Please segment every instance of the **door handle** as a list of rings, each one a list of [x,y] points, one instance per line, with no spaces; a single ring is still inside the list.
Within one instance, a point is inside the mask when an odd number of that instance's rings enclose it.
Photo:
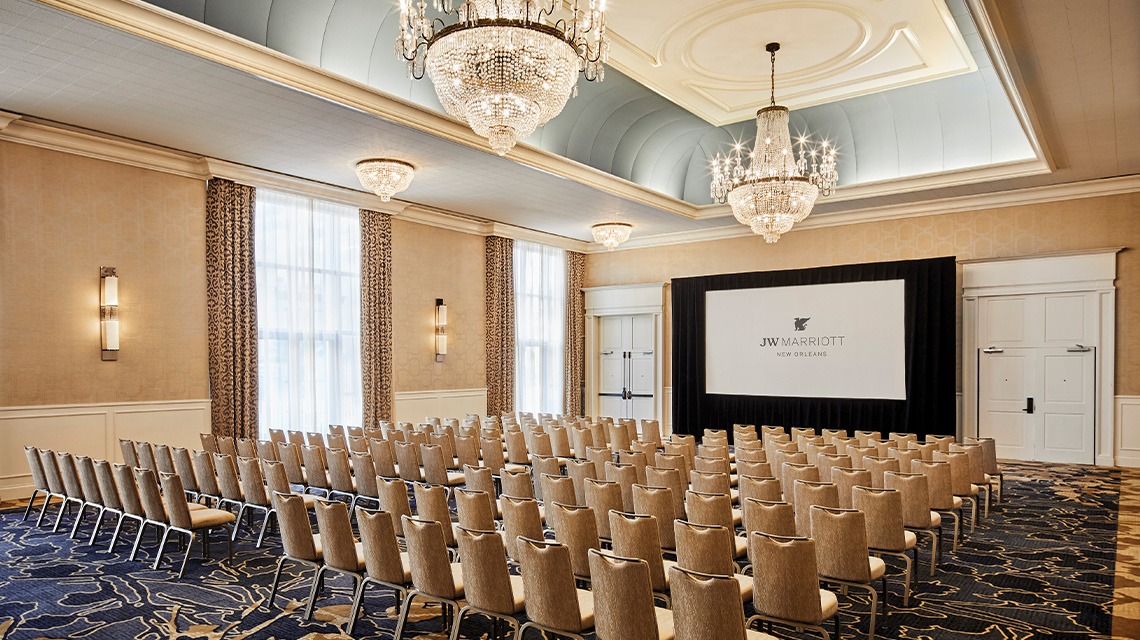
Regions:
[[[1026,398],[1026,407],[1022,410],[1028,414],[1033,414],[1035,406],[1034,405],[1034,400],[1032,397]]]
[[[1066,351],[1070,353],[1082,353],[1091,352],[1092,348],[1078,343],[1075,347],[1068,348]]]
[[[612,350],[601,351],[601,355],[605,356],[609,355],[613,355],[614,351]]]
[[[1002,353],[1004,352],[1004,349],[992,346],[981,350],[982,352],[987,354]]]

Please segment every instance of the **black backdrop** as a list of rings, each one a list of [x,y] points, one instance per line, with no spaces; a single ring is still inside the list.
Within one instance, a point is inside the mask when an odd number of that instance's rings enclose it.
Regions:
[[[839,428],[913,432],[919,434],[954,434],[956,426],[955,377],[955,311],[956,269],[954,256],[932,259],[847,265],[797,270],[740,273],[676,279],[672,281],[672,331],[673,431],[699,435],[704,428],[730,429],[733,423],[780,425],[790,427]],[[905,280],[905,350],[906,400],[799,398],[705,394],[705,295],[706,291],[885,280]]]

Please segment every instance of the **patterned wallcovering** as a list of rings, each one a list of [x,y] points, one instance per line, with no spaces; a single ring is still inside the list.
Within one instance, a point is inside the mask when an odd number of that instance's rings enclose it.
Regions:
[[[565,332],[566,338],[564,364],[564,384],[565,388],[564,409],[565,414],[574,416],[582,414],[582,392],[584,371],[585,325],[585,302],[582,290],[585,274],[585,255],[577,252],[567,252],[567,306]]]
[[[392,234],[392,224],[390,215],[362,209],[360,213],[361,231],[361,356],[363,411],[363,425],[374,426],[379,419],[392,419],[393,401],[393,347]]]
[[[801,230],[783,236],[777,245],[767,245],[758,236],[708,242],[590,254],[587,259],[586,286],[660,282],[676,277],[722,273],[803,268],[830,265],[949,256],[963,260],[1018,256],[1119,246],[1140,247],[1140,226],[1135,223],[1136,212],[1140,210],[1140,193],[851,225]],[[1116,395],[1140,395],[1140,254],[1128,249],[1117,256]],[[671,379],[670,357],[666,353],[666,386]],[[956,322],[961,336],[960,295]],[[961,380],[959,360],[957,381]]]
[[[485,239],[485,267],[484,282],[485,300],[484,313],[486,332],[487,413],[495,414],[514,411],[515,357],[515,308],[513,276],[513,239],[490,236]]]
[[[0,371],[0,406],[21,406],[209,398],[207,375],[205,239],[205,185],[200,181],[13,143],[0,143],[0,314],[0,351],[5,355]],[[120,282],[121,349],[118,361],[103,362],[100,355],[98,296],[100,266],[117,266]]]

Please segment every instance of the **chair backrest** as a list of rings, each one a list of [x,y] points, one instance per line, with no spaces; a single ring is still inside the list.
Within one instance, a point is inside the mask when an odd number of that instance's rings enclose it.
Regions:
[[[811,507],[818,505],[835,508],[840,508],[838,492],[836,485],[829,483],[825,483],[797,480],[792,487],[795,498],[794,509],[795,513],[796,535],[802,537],[811,537]]]
[[[464,597],[471,606],[503,615],[513,615],[515,611],[515,601],[508,570],[504,543],[501,535],[495,530],[475,530],[460,526],[457,532],[457,540],[459,552],[462,558],[461,567],[464,589]]]
[[[305,442],[308,446],[312,446],[320,448],[324,448],[325,444],[323,434],[316,432],[304,432]]]
[[[610,462],[614,462],[613,450],[605,446],[592,446],[587,448],[586,454],[586,458],[594,463],[596,468],[604,468],[606,463]],[[593,441],[597,444],[597,438]]]
[[[753,572],[753,606],[757,614],[788,621],[819,625],[823,618],[817,570],[816,543],[813,539],[767,535],[759,532],[751,532],[749,536],[750,556],[755,566],[764,568]]]
[[[734,533],[725,527],[714,525],[702,525],[683,520],[675,520],[674,526],[677,549],[677,565],[689,570],[718,575],[732,575],[735,571],[733,554],[725,551],[735,548]]]
[[[674,518],[686,518],[687,506],[685,500],[685,493],[688,489],[688,478],[687,471],[684,476],[680,470],[674,468],[646,467],[646,486],[669,488],[674,501]]]
[[[966,496],[972,494],[971,469],[969,456],[965,451],[951,451],[947,452],[937,451],[934,456],[934,460],[949,463],[952,489],[955,496]]]
[[[234,438],[230,436],[218,436],[217,441],[218,453],[227,454],[235,459],[239,456]]]
[[[926,443],[922,443],[910,442],[908,450],[917,451],[920,455],[920,459],[927,461],[933,461],[933,456],[934,452],[939,450],[937,444],[932,442]],[[909,462],[904,466],[900,464],[901,467],[909,470],[910,466]]]
[[[135,468],[134,473],[135,481],[146,519],[154,522],[163,523],[168,523],[168,515],[163,500],[157,477],[153,470],[146,468]],[[180,492],[177,498],[185,504],[184,494]]]
[[[902,498],[897,490],[856,487],[853,491],[853,507],[863,512],[865,516],[867,540],[870,549],[880,551],[901,552],[907,549],[902,509]]]
[[[633,512],[654,516],[657,522],[659,535],[662,549],[671,550],[676,546],[672,522],[677,517],[672,490],[668,488],[633,485]]]
[[[330,487],[326,470],[326,452],[324,447],[315,445],[307,445],[301,447],[301,452],[305,470],[307,484],[312,487],[327,489]]]
[[[405,583],[404,571],[400,556],[400,550],[395,534],[395,525],[391,514],[381,510],[374,511],[357,507],[356,514],[366,567],[367,574],[374,579],[389,584],[401,585]]]
[[[222,454],[212,454],[207,451],[199,450],[192,451],[192,457],[195,480],[201,493],[210,496],[220,496],[221,492],[215,470],[213,456]]]
[[[450,530],[450,523],[445,527],[439,521],[403,516],[403,526],[411,570],[413,583],[416,589],[426,595],[454,600],[457,595],[447,552],[447,542],[445,530]]]
[[[627,429],[621,425],[610,425],[608,428],[608,439],[611,447],[616,450],[620,451],[629,449],[631,439]]]
[[[371,454],[367,451],[352,451],[350,455],[352,460],[351,477],[355,479],[355,490],[358,495],[371,498],[378,498],[378,492],[376,480],[377,475]]]
[[[492,513],[497,513],[495,506],[497,498],[497,492],[492,471],[488,468],[469,465],[462,466],[464,477],[464,482],[465,488],[474,491],[480,491],[485,493],[491,507]]]
[[[411,482],[419,482],[423,481],[423,477],[421,469],[421,465],[419,445],[413,442],[396,442],[393,444],[400,477],[406,481]]]
[[[636,469],[631,465],[623,465],[619,463],[610,462],[606,462],[604,469],[605,477],[607,481],[616,483],[619,485],[622,496],[622,509],[626,511],[633,511],[633,485],[638,484]]]
[[[731,472],[731,467],[728,459],[714,456],[697,456],[694,460],[693,471],[707,472],[712,473],[722,473],[728,476]],[[754,465],[763,463],[748,462],[744,464]],[[756,470],[752,467],[753,472]]]
[[[111,463],[105,460],[97,460],[93,462],[103,504],[107,508],[115,510],[122,511],[122,503],[120,499]]]
[[[526,436],[522,430],[509,429],[504,432],[504,438],[506,446],[508,462],[515,464],[529,464],[529,453],[527,449]]]
[[[175,527],[190,530],[193,524],[190,515],[189,508],[185,495],[184,488],[178,475],[166,473],[160,474],[165,511],[171,525]]]
[[[670,576],[674,634],[675,640],[705,640],[709,638],[720,640],[746,640],[744,613],[739,590],[739,584],[734,578],[723,575],[713,575],[687,570],[678,565],[669,569]]]
[[[838,509],[816,506],[811,509],[811,524],[812,536],[816,543],[818,570],[821,577],[854,582],[867,583],[871,580],[869,561],[869,549],[867,543],[866,518],[863,512],[853,509]]]
[[[618,462],[622,464],[628,464],[633,466],[637,472],[638,482],[644,484],[646,477],[646,469],[649,465],[650,459],[645,452],[636,451],[620,450],[618,453]]]
[[[744,462],[768,462],[766,453],[762,446],[758,443],[748,443],[747,445],[741,444],[736,444],[735,452],[737,463]]]
[[[532,476],[530,471],[526,469],[518,470],[512,470],[504,468],[500,473],[501,491],[501,495],[519,498],[535,498],[534,486],[532,480]]]
[[[595,515],[598,534],[601,539],[610,540],[612,536],[609,520],[609,511],[620,511],[624,510],[621,487],[616,483],[589,478],[584,481],[585,505],[591,508]]]
[[[586,579],[590,578],[588,556],[589,549],[600,549],[600,542],[593,510],[583,506],[546,502],[546,517],[555,532],[555,539],[566,546],[570,550],[573,569],[575,576]]]
[[[392,478],[397,477],[395,457],[392,441],[377,438],[369,438],[369,451],[372,457],[373,466],[376,474],[388,478]]]
[[[413,489],[415,502],[416,518],[422,520],[433,520],[440,523],[444,541],[447,546],[454,547],[455,542],[450,510],[448,504],[448,491],[446,487],[438,485],[430,485],[423,483],[415,483]],[[408,532],[405,530],[405,538]]]
[[[570,550],[560,543],[522,537],[517,542],[518,552],[524,586],[526,615],[532,621],[548,628],[573,633],[585,631],[575,587],[575,579],[572,568]]]
[[[92,504],[99,505],[103,504],[101,495],[92,459],[86,456],[74,456],[74,462],[83,496],[85,501]]]
[[[346,571],[356,572],[360,571],[347,504],[337,501],[316,500],[314,507],[322,549],[324,563],[330,567]]]
[[[306,444],[304,432],[298,431],[293,431],[291,430],[286,433],[289,443],[295,444],[299,446],[302,446]]]
[[[134,444],[131,440],[123,439],[119,440],[121,454],[123,459],[123,463],[133,468],[140,466]],[[203,444],[207,434],[201,434],[203,438]]]
[[[146,514],[139,494],[132,468],[125,464],[115,464],[113,470],[116,486],[123,512],[132,516],[145,518]]]
[[[742,519],[748,533],[759,532],[769,535],[785,537],[794,537],[796,528],[794,507],[790,504],[780,501],[767,501],[750,498],[742,498]]]
[[[540,476],[541,488],[541,500],[546,504],[559,503],[569,505],[575,505],[579,504],[573,480],[569,477],[544,473]]]
[[[850,456],[846,454],[830,453],[822,453],[817,456],[816,465],[819,469],[820,482],[832,482],[832,469],[839,467],[852,468],[852,460]]]
[[[377,477],[378,499],[382,510],[392,515],[393,528],[396,536],[403,536],[402,517],[412,515],[407,485],[401,478],[390,478]]]
[[[157,467],[158,473],[176,473],[170,447],[164,444],[155,444],[152,448]]]
[[[782,467],[781,483],[784,500],[794,505],[795,498],[794,491],[794,483],[798,480],[805,480],[813,482],[817,482],[820,480],[818,467],[804,463],[785,462]]]
[[[665,451],[656,454],[653,466],[662,469],[673,469],[677,471],[679,476],[687,482],[690,466],[688,456],[683,452],[670,453],[670,449],[681,445],[674,445],[669,443],[665,443]]]
[[[41,468],[44,474],[45,480],[49,488],[50,492],[59,495],[65,495],[66,493],[59,467],[56,457],[53,451],[46,449],[37,449],[36,454],[39,459]]]
[[[931,509],[936,511],[955,510],[951,467],[949,462],[936,460],[934,461],[912,461],[911,469],[913,473],[919,473],[926,476]]]
[[[270,502],[261,468],[260,460],[255,457],[243,457],[238,459],[238,465],[244,501],[248,504],[269,507]]]
[[[492,499],[486,492],[466,489],[457,489],[453,494],[457,509],[459,526],[476,531],[486,531],[495,530],[495,514]]]
[[[43,470],[43,466],[40,460],[39,455],[35,447],[25,445],[24,449],[26,458],[33,481],[35,489],[42,492],[50,490]]]
[[[726,495],[730,495],[731,485],[730,478],[727,473],[717,472],[706,472],[695,469],[690,472],[690,485],[693,491],[705,493],[713,493]]]
[[[274,492],[272,499],[280,527],[284,555],[289,557],[312,562],[319,559],[316,550],[312,531],[304,500],[300,495]]]
[[[846,509],[850,509],[852,504],[851,499],[852,489],[856,486],[870,486],[872,483],[872,475],[870,471],[865,469],[833,468],[832,473],[832,482],[837,486],[840,507]]]
[[[743,474],[738,477],[738,489],[741,502],[747,498],[770,501],[782,501],[782,489],[780,481],[773,477],[764,477],[748,476]]]
[[[665,575],[659,529],[659,522],[655,516],[612,511],[608,515],[608,527],[612,536],[613,551],[616,555],[632,558],[639,558],[647,562],[652,591],[664,592],[668,589]]]
[[[353,469],[350,463],[347,450],[342,448],[331,448],[326,451],[326,458],[328,466],[328,477],[331,489],[339,492],[354,493],[356,489],[353,479]]]
[[[282,442],[286,442],[286,439],[284,431],[280,429],[269,429],[270,441],[275,444]]]
[[[223,453],[213,454],[215,472],[222,497],[239,502],[243,500],[242,491],[234,456]]]
[[[289,483],[299,485],[305,484],[305,476],[302,464],[301,445],[291,441],[290,442],[278,444],[278,457],[284,467]],[[290,434],[301,432],[289,432]]]
[[[543,538],[543,529],[542,518],[537,501],[532,498],[517,498],[504,495],[499,500],[501,507],[507,554],[510,558],[518,561],[517,541],[520,536],[530,538],[539,539]]]
[[[587,448],[593,445],[592,436],[588,428],[570,427],[568,431],[569,438],[573,455],[576,459],[586,459],[586,452]]]
[[[68,497],[80,500],[85,500],[85,498],[75,465],[74,459],[71,454],[64,452],[56,452],[55,454],[60,476],[64,486],[65,492]]]
[[[885,488],[894,490],[899,493],[901,505],[901,516],[904,527],[924,530],[931,528],[931,515],[930,498],[927,479],[925,475],[916,473],[905,473],[887,472],[884,480]]]
[[[185,489],[197,493],[199,489],[190,452],[188,449],[181,447],[176,447],[172,449],[172,456],[175,472],[179,475]]]
[[[420,456],[423,466],[424,482],[435,485],[448,485],[448,468],[446,451],[441,444],[430,444],[428,445],[420,445]]]
[[[996,475],[1001,472],[1000,467],[997,461],[996,450],[996,443],[995,438],[985,437],[983,438],[966,438],[966,442],[974,443],[978,444],[982,447],[984,472],[991,475]]]
[[[595,633],[598,640],[658,640],[659,636],[654,609],[653,595],[649,585],[649,569],[645,560],[623,557],[591,549],[588,558],[592,579],[591,588],[593,593],[595,620]]]
[[[467,465],[478,467],[480,463],[480,452],[478,443],[475,437],[455,436],[454,441],[455,453],[457,464],[460,469]]]
[[[900,471],[910,469],[910,463],[914,460],[918,460],[923,459],[921,451],[911,448],[904,449],[898,448],[893,448],[888,452],[888,456],[897,460]],[[914,443],[908,443],[912,447]]]
[[[158,473],[158,467],[151,444],[148,442],[134,442],[138,463],[138,467],[146,468]]]
[[[272,506],[272,495],[274,492],[291,493],[291,488],[287,476],[284,463],[279,461],[265,460],[261,460],[261,469],[267,488],[267,493],[270,499],[270,503]]]
[[[891,457],[865,456],[862,461],[862,466],[871,473],[871,486],[877,488],[883,488],[883,474],[889,471],[900,471],[899,460],[895,458]]]
[[[925,443],[932,443],[936,445],[939,451],[945,452],[949,452],[949,445],[956,441],[953,436],[940,436],[928,434],[925,437]]]
[[[505,466],[505,461],[502,447],[503,441],[497,437],[493,437],[481,436],[479,440],[480,451],[482,456],[483,465],[490,469],[494,474],[498,474]]]
[[[328,430],[329,436],[330,438],[336,436],[344,437],[345,433],[344,426],[342,425],[329,425]]]
[[[257,457],[257,442],[255,439],[247,438],[240,438],[236,441],[238,457],[248,457],[252,458]],[[161,465],[161,456],[156,445],[156,456],[158,456]]]
[[[547,429],[550,441],[551,451],[554,456],[565,458],[569,458],[573,456],[573,451],[570,445],[568,431],[567,427],[553,426]]]
[[[588,479],[598,479],[598,471],[592,461],[580,461],[571,459],[566,461],[566,472],[572,481],[576,497],[576,504],[585,504],[585,481]]]
[[[969,465],[969,482],[973,484],[982,485],[986,484],[986,475],[984,453],[980,444],[974,443],[964,443],[962,444],[953,444],[949,447],[951,453],[959,452],[967,454]]]

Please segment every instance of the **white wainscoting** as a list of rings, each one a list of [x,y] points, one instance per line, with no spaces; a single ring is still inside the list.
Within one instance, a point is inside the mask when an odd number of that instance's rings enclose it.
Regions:
[[[394,396],[394,413],[396,421],[422,422],[425,417],[455,417],[460,418],[469,413],[481,415],[486,414],[487,398],[487,388],[471,389],[433,390],[397,392]]]
[[[211,432],[210,400],[193,400],[14,407],[0,407],[0,499],[7,500],[29,496],[33,488],[23,447],[28,445],[120,462],[121,456],[118,444],[119,439],[141,440],[184,447],[201,448],[199,434]]]
[[[661,422],[663,426],[663,435],[668,435],[673,433],[672,408],[672,400],[673,390],[671,386],[663,387],[664,394],[662,410],[663,414]]]
[[[1117,436],[1115,462],[1117,466],[1126,467],[1140,467],[1140,396],[1115,396],[1115,429]]]

